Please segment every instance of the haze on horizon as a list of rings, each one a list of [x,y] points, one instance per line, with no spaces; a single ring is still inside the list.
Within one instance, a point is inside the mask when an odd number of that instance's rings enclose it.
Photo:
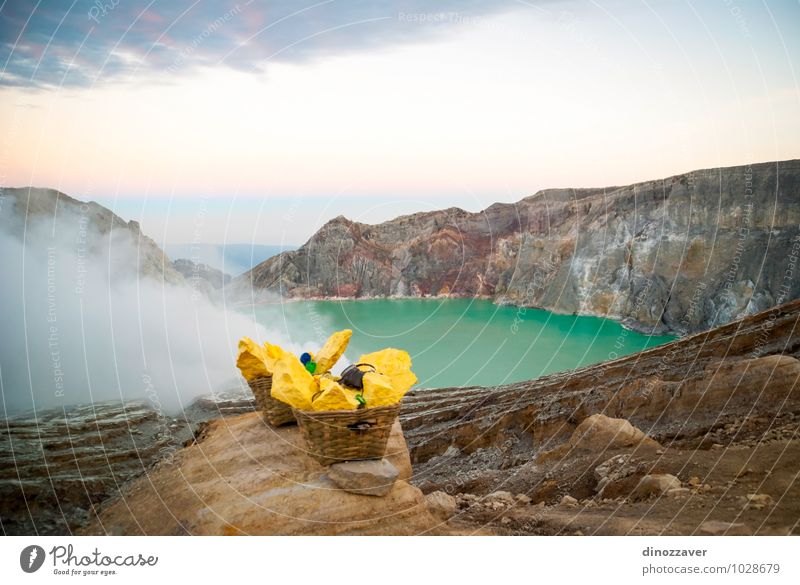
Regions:
[[[455,205],[475,211],[495,201],[515,201],[542,188],[618,185],[704,168],[800,157],[800,94],[796,64],[800,55],[800,4],[794,1],[642,2],[605,1],[489,2],[421,1],[354,3],[341,0],[199,3],[186,1],[120,2],[103,11],[92,1],[30,3],[8,0],[0,6],[0,185],[53,187],[79,198],[97,200],[129,219],[137,219],[159,243],[193,241],[203,216],[202,241],[300,244],[328,218],[341,214],[372,223],[403,213]]]

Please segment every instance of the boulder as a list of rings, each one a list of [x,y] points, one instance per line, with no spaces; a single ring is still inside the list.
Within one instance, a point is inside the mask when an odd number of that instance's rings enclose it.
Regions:
[[[691,490],[688,488],[681,487],[677,488],[672,488],[667,490],[666,494],[668,497],[677,499],[686,498],[691,495]]]
[[[445,534],[450,531],[429,512],[423,493],[403,479],[402,463],[408,456],[400,425],[394,425],[390,441],[395,453],[387,452],[387,458],[400,474],[388,494],[381,498],[354,494],[338,488],[328,476],[329,470],[307,456],[303,439],[296,426],[274,428],[264,423],[258,412],[209,421],[201,438],[177,453],[172,463],[158,466],[123,489],[122,497],[110,503],[84,530],[85,534],[206,535],[337,535],[341,534],[380,535]]]
[[[560,501],[558,505],[565,507],[577,507],[578,503],[577,499],[569,495],[564,495]]]
[[[516,502],[514,495],[507,491],[496,491],[485,497],[488,502],[494,502],[502,504],[508,506],[513,506]]]
[[[774,500],[770,495],[766,494],[747,494],[745,501],[747,507],[759,510],[767,506],[770,506],[774,504]]]
[[[583,420],[573,432],[568,444],[574,449],[580,449],[598,451],[617,448],[632,447],[642,444],[656,448],[660,448],[659,443],[652,439],[625,419],[610,418],[602,414],[595,414]]]
[[[386,459],[375,460],[353,461],[338,463],[331,465],[328,472],[328,477],[338,487],[349,492],[362,495],[379,496],[385,496],[391,491],[399,475],[399,471]]]
[[[653,496],[660,496],[665,494],[671,490],[681,488],[681,483],[679,479],[673,475],[669,474],[651,474],[643,477],[638,484],[631,495],[633,499],[646,499]]]
[[[592,452],[601,453],[608,450],[627,448],[641,447],[657,449],[661,447],[659,443],[648,436],[625,419],[610,418],[602,414],[594,414],[583,420],[574,430],[568,442],[542,454],[537,458],[537,462],[542,463],[563,458],[573,453]]]
[[[429,511],[438,518],[445,521],[456,514],[458,507],[458,503],[454,497],[441,491],[435,491],[425,496],[426,501]]]

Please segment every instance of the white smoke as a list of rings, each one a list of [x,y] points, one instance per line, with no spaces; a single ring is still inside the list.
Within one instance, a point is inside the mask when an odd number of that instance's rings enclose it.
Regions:
[[[0,318],[3,324],[0,339],[0,415],[26,410],[102,401],[139,398],[161,405],[167,412],[178,412],[199,396],[242,386],[235,363],[238,338],[246,335],[258,340],[268,340],[299,352],[303,346],[288,342],[284,333],[267,330],[247,316],[217,304],[185,284],[168,284],[159,279],[141,277],[136,268],[139,262],[136,237],[125,227],[112,229],[112,236],[100,233],[91,222],[91,211],[59,208],[57,222],[50,217],[29,220],[23,234],[24,219],[10,215],[6,205],[0,225],[0,256],[3,260],[3,276],[0,285]]]

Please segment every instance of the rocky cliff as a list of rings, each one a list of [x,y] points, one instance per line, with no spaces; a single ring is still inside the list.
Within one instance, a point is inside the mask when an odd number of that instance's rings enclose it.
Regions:
[[[401,474],[395,494],[381,499],[329,491],[324,470],[298,448],[297,428],[269,429],[252,411],[252,397],[229,396],[198,400],[180,419],[166,419],[140,403],[93,405],[11,418],[0,431],[6,462],[0,473],[0,520],[5,534],[128,533],[272,533],[406,533],[483,530],[521,534],[782,534],[800,531],[800,486],[796,475],[800,460],[800,300],[625,358],[509,386],[419,390],[405,397],[400,417],[409,453],[397,429],[389,453]],[[450,526],[431,521],[417,487],[450,519]],[[653,490],[664,483],[663,495]]]
[[[405,397],[401,416],[415,471],[413,482],[426,492],[441,491],[460,496],[460,519],[527,534],[795,534],[800,532],[800,487],[796,473],[800,459],[800,300],[626,358],[499,388],[430,389]],[[534,506],[496,505],[494,491],[521,492]],[[600,417],[605,428],[586,439],[585,424]],[[663,493],[641,492],[650,482],[665,480]]]
[[[385,457],[399,470],[399,477],[383,497],[351,493],[337,487],[330,477],[332,472],[307,456],[305,444],[296,425],[275,429],[264,422],[260,414],[250,413],[204,424],[195,442],[178,453],[171,463],[159,465],[144,477],[126,487],[123,497],[110,502],[82,532],[90,534],[199,535],[405,535],[446,532],[441,522],[429,513],[422,492],[407,482],[413,472],[399,422],[393,428]]]
[[[184,278],[172,265],[169,259],[153,240],[141,232],[137,221],[126,221],[98,203],[80,201],[53,189],[24,187],[20,188],[0,188],[0,230],[24,242],[26,246],[53,246],[82,260],[91,257],[104,257],[115,273],[125,273],[138,268],[139,275],[175,284],[185,284]]]
[[[179,258],[172,262],[172,267],[182,275],[186,280],[192,282],[194,286],[200,281],[205,281],[213,290],[220,289],[232,279],[230,275],[210,266],[206,264],[183,258]]]
[[[449,295],[489,297],[499,302],[541,307],[559,312],[594,314],[626,320],[633,328],[679,333],[704,330],[800,297],[800,279],[793,274],[800,242],[800,160],[717,169],[700,170],[664,179],[601,189],[561,189],[541,191],[514,204],[495,204],[476,214],[455,208],[405,216],[377,225],[366,225],[338,217],[325,224],[302,248],[268,259],[233,283],[245,299],[264,290],[293,298]]]

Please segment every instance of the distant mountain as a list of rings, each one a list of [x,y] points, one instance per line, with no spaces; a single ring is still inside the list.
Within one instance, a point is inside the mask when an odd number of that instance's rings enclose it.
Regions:
[[[543,190],[514,204],[495,204],[476,214],[456,208],[403,216],[378,225],[361,224],[340,216],[327,223],[300,248],[270,258],[233,282],[244,299],[264,291],[296,298],[419,296],[451,295],[488,297],[502,303],[541,307],[559,312],[602,315],[626,320],[630,326],[650,331],[685,332],[704,330],[800,297],[800,270],[795,267],[800,246],[800,160],[703,170],[622,187]]]
[[[231,280],[231,276],[207,265],[202,263],[196,263],[186,259],[181,258],[172,262],[174,268],[183,275],[186,280],[193,282],[200,280],[206,281],[213,289],[220,289]]]
[[[173,267],[169,259],[153,240],[142,233],[138,221],[126,221],[98,203],[80,201],[54,189],[28,187],[0,189],[0,232],[25,242],[27,246],[41,247],[46,244],[54,246],[61,254],[75,256],[71,261],[77,263],[76,276],[80,279],[82,260],[99,255],[108,257],[109,269],[120,274],[138,269],[139,274],[174,284],[185,284],[184,279]]]
[[[284,251],[296,249],[296,246],[289,246],[250,244],[209,244],[205,243],[197,244],[186,243],[182,244],[168,244],[163,247],[171,259],[186,259],[197,263],[201,263],[230,275],[237,276],[251,269],[267,259]]]

